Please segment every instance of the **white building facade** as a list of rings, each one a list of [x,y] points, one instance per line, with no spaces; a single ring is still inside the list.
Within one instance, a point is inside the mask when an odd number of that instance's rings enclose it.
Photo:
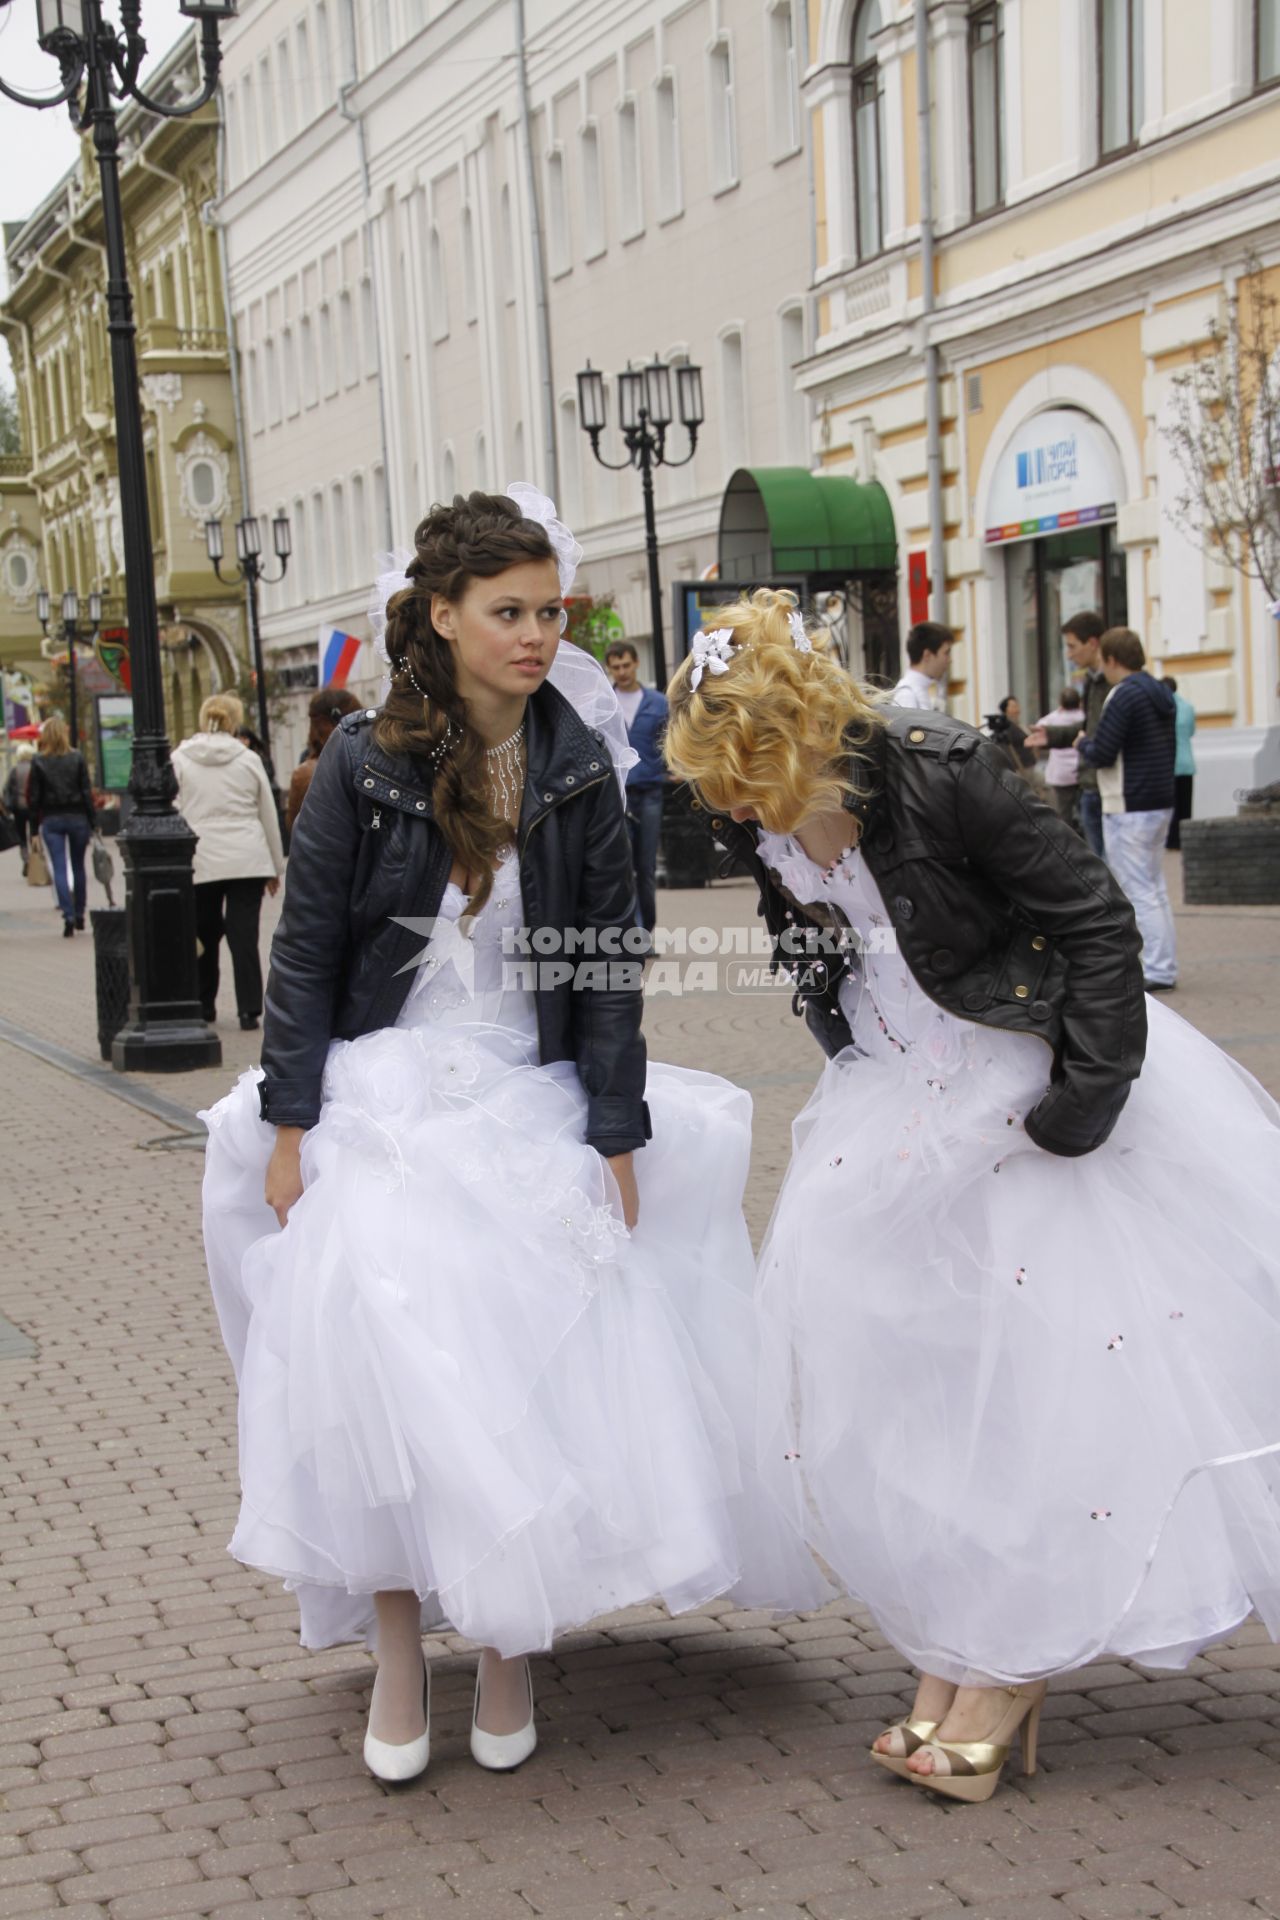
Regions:
[[[511,1],[249,0],[225,35],[226,168],[220,209],[240,359],[250,491],[258,513],[288,512],[296,548],[285,582],[266,593],[264,631],[272,660],[297,669],[315,660],[316,630],[331,625],[362,635],[375,551],[410,544],[415,524],[433,500],[526,477],[550,487],[588,550],[579,590],[612,597],[644,656],[650,625],[639,475],[603,471],[578,426],[575,375],[589,361],[611,374],[632,362],[690,359],[703,366],[707,419],[692,463],[658,478],[664,582],[696,578],[716,560],[721,502],[729,476],[742,466],[811,466],[810,411],[794,372],[813,344],[808,318],[816,244],[801,86],[809,15],[802,0],[698,0],[618,5],[531,0],[524,25],[529,114],[523,117],[518,54],[522,9]],[[377,679],[366,647],[353,684],[372,693]],[[544,261],[540,284],[534,234],[534,193]],[[601,451],[619,459],[622,443],[609,431]]]

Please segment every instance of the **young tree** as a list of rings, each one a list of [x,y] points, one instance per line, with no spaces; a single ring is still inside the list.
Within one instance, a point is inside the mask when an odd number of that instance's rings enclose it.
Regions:
[[[21,452],[20,422],[16,390],[6,382],[0,379],[0,455],[11,455]]]
[[[1197,351],[1190,365],[1175,376],[1169,420],[1162,428],[1181,473],[1182,487],[1169,509],[1171,516],[1211,555],[1245,577],[1259,580],[1275,613],[1280,614],[1280,300],[1267,289],[1259,262],[1253,258],[1229,302],[1225,325],[1214,325],[1208,346]]]

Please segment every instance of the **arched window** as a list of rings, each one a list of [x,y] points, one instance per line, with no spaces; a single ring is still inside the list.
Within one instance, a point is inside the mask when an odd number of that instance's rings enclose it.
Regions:
[[[486,434],[482,431],[477,431],[475,438],[474,448],[475,484],[479,489],[487,491],[490,484],[488,455]]]
[[[736,328],[725,332],[720,341],[721,424],[723,457],[726,468],[732,471],[745,464],[747,453],[746,396],[743,334]]]
[[[430,230],[428,245],[428,302],[434,340],[443,340],[449,333],[448,292],[443,244],[439,228],[433,224]]]
[[[461,222],[463,258],[463,317],[467,324],[475,323],[478,318],[476,257],[473,216],[469,206],[463,209]]]
[[[586,518],[583,492],[583,473],[576,401],[572,396],[563,396],[559,404],[559,433],[560,477],[564,506],[564,518],[569,525],[582,524]]]
[[[451,504],[457,489],[456,464],[452,448],[446,444],[443,454],[442,473],[442,491],[444,504]]]
[[[863,0],[855,15],[851,61],[857,258],[864,261],[882,251],[884,243],[884,137],[883,82],[875,41],[882,27],[880,0]]]

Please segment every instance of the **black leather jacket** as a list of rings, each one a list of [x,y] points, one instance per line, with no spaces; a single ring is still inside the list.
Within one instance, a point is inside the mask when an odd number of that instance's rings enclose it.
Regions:
[[[73,749],[65,754],[49,756],[37,754],[32,761],[27,803],[34,825],[38,827],[43,818],[56,815],[83,815],[93,827],[95,820],[92,791],[84,758],[78,750]]]
[[[319,1118],[325,1057],[331,1040],[354,1038],[394,1024],[409,993],[424,937],[396,923],[396,917],[433,918],[439,910],[452,864],[452,851],[434,822],[430,783],[417,760],[388,755],[374,744],[371,710],[344,718],[324,748],[293,832],[282,917],[273,940],[263,1032],[261,1112],[270,1123],[311,1127]],[[634,871],[619,785],[604,743],[552,687],[546,684],[529,700],[526,716],[527,777],[517,840],[526,927],[605,933],[600,950],[622,956],[621,934],[634,923]],[[541,1062],[574,1061],[587,1099],[586,1139],[605,1156],[640,1148],[649,1136],[640,962],[620,957],[600,966],[593,985],[578,979],[550,985],[542,973],[535,997]]]
[[[845,802],[862,824],[860,847],[897,933],[898,949],[920,986],[944,1009],[970,1022],[1043,1037],[1052,1053],[1048,1086],[1025,1122],[1031,1140],[1053,1153],[1071,1156],[1087,1153],[1108,1139],[1143,1061],[1147,1028],[1140,941],[1132,909],[1108,869],[979,732],[944,715],[895,708],[853,774],[859,793]],[[717,838],[747,862],[760,887],[762,910],[775,941],[775,962],[798,972],[796,1006],[829,1056],[850,1045],[853,1038],[837,997],[842,979],[857,970],[857,954],[841,953],[819,910],[800,908],[759,859],[756,830],[716,817],[710,823]]]

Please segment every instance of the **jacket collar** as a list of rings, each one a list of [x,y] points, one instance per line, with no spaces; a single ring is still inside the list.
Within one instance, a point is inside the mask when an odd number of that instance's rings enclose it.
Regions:
[[[527,773],[520,825],[522,835],[535,819],[566,798],[612,774],[611,761],[602,737],[586,726],[572,705],[547,682],[528,701],[526,712]],[[361,750],[353,758],[355,788],[373,803],[422,817],[433,818],[432,785],[425,762],[414,756],[389,754],[376,744],[372,730],[373,709],[342,724],[356,735]]]

